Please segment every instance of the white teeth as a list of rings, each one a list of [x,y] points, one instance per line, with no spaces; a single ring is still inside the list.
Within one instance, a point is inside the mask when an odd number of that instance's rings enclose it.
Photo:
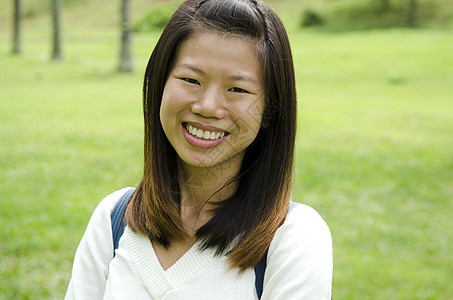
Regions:
[[[225,132],[216,132],[204,131],[195,127],[191,125],[186,125],[186,128],[188,132],[197,137],[200,138],[207,140],[213,140],[221,138],[225,136]]]

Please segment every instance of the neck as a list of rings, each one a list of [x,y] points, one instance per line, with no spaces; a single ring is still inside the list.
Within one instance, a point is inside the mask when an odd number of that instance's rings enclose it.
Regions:
[[[202,167],[190,166],[179,160],[178,167],[178,175],[180,184],[181,198],[181,218],[185,228],[189,235],[193,235],[197,229],[205,224],[213,215],[213,210],[217,207],[216,203],[232,196],[237,187],[237,182],[231,180],[239,174],[242,161],[242,157],[238,154],[237,159],[231,159],[224,163],[211,167]]]
[[[230,183],[233,178],[239,174],[241,164],[229,161],[225,164],[217,165],[213,167],[199,167],[189,166],[180,161],[178,167],[178,174],[181,192],[181,206],[196,206],[201,207],[207,204],[223,200],[229,197],[234,193],[236,185],[234,182]]]

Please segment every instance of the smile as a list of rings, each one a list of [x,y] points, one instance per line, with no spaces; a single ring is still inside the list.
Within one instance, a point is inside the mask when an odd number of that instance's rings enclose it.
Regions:
[[[205,130],[199,129],[201,128],[196,127],[192,124],[182,123],[183,134],[187,142],[194,147],[202,149],[207,149],[215,147],[223,143],[224,140],[229,136],[229,132],[219,129],[215,130],[215,128],[205,128]]]
[[[222,138],[226,135],[228,135],[228,132],[224,131],[213,131],[203,130],[191,125],[186,123],[184,126],[186,129],[191,135],[200,139],[209,140],[217,140]]]

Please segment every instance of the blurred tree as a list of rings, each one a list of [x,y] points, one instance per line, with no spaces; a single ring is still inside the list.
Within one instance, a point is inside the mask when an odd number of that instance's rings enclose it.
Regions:
[[[59,0],[52,0],[52,8],[53,30],[53,39],[52,56],[52,60],[60,60],[62,59],[61,48],[60,27],[61,5],[61,1]]]
[[[132,35],[129,12],[129,0],[121,0],[121,42],[120,59],[119,70],[123,72],[131,72],[133,68],[132,69],[131,45],[131,41]]]
[[[417,26],[417,14],[419,2],[418,0],[406,0],[407,2],[407,11],[406,18],[405,22],[406,26],[412,28]],[[381,10],[385,12],[389,11],[391,8],[390,0],[379,0]],[[406,5],[403,6],[406,7]]]
[[[379,0],[381,4],[381,7],[382,11],[388,11],[390,8],[390,0]]]
[[[417,21],[416,19],[418,4],[417,0],[409,0],[408,6],[407,23],[407,27],[408,27],[412,28],[416,26]]]
[[[20,0],[14,0],[14,7],[13,28],[13,47],[12,51],[14,54],[18,54],[22,51],[21,47],[20,38],[20,31],[21,11]]]
[[[302,27],[307,27],[323,25],[325,22],[324,18],[319,14],[313,10],[309,9],[308,9],[304,11],[302,18]]]

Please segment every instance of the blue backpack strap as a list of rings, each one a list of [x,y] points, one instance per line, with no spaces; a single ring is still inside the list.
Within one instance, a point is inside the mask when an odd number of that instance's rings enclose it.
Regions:
[[[255,274],[255,285],[258,298],[260,300],[263,292],[263,287],[264,275],[266,267],[267,261],[267,250],[265,254],[263,257],[259,262],[254,268]]]
[[[124,212],[127,205],[132,196],[135,191],[135,187],[125,192],[121,197],[117,203],[112,211],[111,216],[112,231],[113,243],[114,248],[113,251],[113,256],[115,256],[115,250],[118,249],[120,239],[124,231],[126,224],[124,217]]]
[[[296,206],[300,204],[300,203],[292,201],[290,203],[289,211],[290,211]]]
[[[255,273],[255,284],[256,290],[258,297],[260,300],[263,292],[263,288],[264,274],[266,269],[267,261],[267,250],[265,254],[263,257],[260,261],[255,267],[254,269]],[[290,204],[289,210],[292,210],[295,206],[299,204],[299,203],[291,201]]]

